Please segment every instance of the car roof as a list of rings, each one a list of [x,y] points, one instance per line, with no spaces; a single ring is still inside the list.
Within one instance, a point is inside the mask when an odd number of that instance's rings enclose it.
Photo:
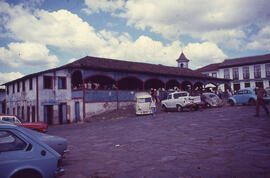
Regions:
[[[0,128],[16,128],[17,126],[15,124],[8,122],[0,120]]]
[[[149,93],[145,92],[139,92],[135,94],[135,97],[138,98],[142,98],[151,97],[151,95]]]
[[[254,88],[248,87],[247,88],[239,89],[242,90],[247,90],[254,91]]]

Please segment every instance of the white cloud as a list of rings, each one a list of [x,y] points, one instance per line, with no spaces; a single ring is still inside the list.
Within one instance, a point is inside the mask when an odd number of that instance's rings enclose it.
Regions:
[[[79,55],[87,55],[101,57],[112,58],[176,66],[176,60],[180,54],[180,46],[184,47],[179,40],[174,40],[165,44],[159,41],[154,40],[147,36],[143,35],[134,40],[128,33],[120,33],[103,30],[97,32],[93,27],[76,15],[66,10],[62,10],[50,12],[43,10],[39,10],[31,11],[19,5],[12,7],[6,3],[0,2],[0,7],[4,6],[4,10],[0,8],[0,13],[4,14],[6,20],[2,22],[7,31],[9,36],[17,40],[26,41],[21,43],[10,43],[7,48],[1,47],[2,55],[0,58],[0,62],[12,66],[18,66],[28,64],[33,65],[37,63],[46,65],[56,64],[58,60],[55,55],[50,55],[49,50],[45,45],[50,45],[70,54]],[[129,23],[138,25],[142,28],[151,25],[152,31],[162,33],[168,30],[171,36],[190,30],[189,28],[183,28],[183,32],[181,31],[179,19],[175,19],[174,14],[178,6],[173,7],[164,1],[159,2],[139,0],[137,5],[132,1],[127,1],[126,8],[132,5],[136,7],[134,16],[129,16]],[[207,42],[199,44],[189,44],[184,51],[190,59],[193,67],[209,64],[211,58],[217,59],[226,56],[216,44],[212,42]],[[237,36],[244,37],[240,30],[231,30],[227,38],[227,31],[220,31],[218,36],[214,36],[205,32],[204,40],[210,39],[218,41],[220,36],[224,36],[223,39],[230,39],[230,36]],[[158,4],[164,7],[166,11],[157,12]],[[186,11],[187,15],[190,15],[189,10],[182,7],[180,10]],[[180,16],[184,23],[189,23],[185,20]],[[134,11],[125,13],[128,15]],[[197,32],[193,30],[195,36]],[[9,61],[3,60],[8,58]],[[172,0],[175,4],[176,0]],[[149,21],[152,23],[145,23]]]
[[[83,11],[88,14],[97,13],[101,12],[99,11],[108,12],[113,12],[119,9],[123,8],[124,4],[125,4],[124,0],[85,0],[85,4],[86,4],[88,8],[84,8]]]
[[[44,45],[36,43],[26,42],[24,43],[9,43],[8,48],[0,47],[0,63],[13,67],[25,67],[29,66],[44,67],[55,67],[59,60],[58,59],[55,55],[49,55],[49,49]]]
[[[0,2],[0,7],[4,5],[4,9],[0,9],[0,13],[7,19],[3,24],[8,32],[7,36],[8,35],[14,39],[22,41],[28,41],[42,44],[46,45],[50,45],[58,47],[62,50],[77,53],[81,53],[87,50],[91,49],[94,55],[96,50],[104,45],[105,41],[97,35],[93,27],[76,15],[66,10],[62,10],[50,12],[43,10],[36,10],[32,13],[29,9],[25,8],[21,5],[19,5],[12,7],[6,3]]]
[[[77,60],[76,58],[73,58],[69,59],[68,63],[71,63]]]
[[[257,49],[262,50],[270,51],[270,26],[265,26],[265,27],[261,29],[258,33],[258,34],[252,36],[252,42],[248,43],[247,46],[248,49],[259,50]]]
[[[23,77],[24,75],[19,72],[2,73],[0,71],[0,84],[3,84],[10,81]]]
[[[206,42],[202,43],[189,43],[183,50],[185,55],[190,61],[190,67],[194,69],[195,69],[202,66],[208,65],[208,64],[221,62],[227,57],[217,45],[213,43],[209,42]]]
[[[126,2],[124,11],[117,16],[127,19],[127,24],[143,30],[147,27],[149,27],[150,31],[158,33],[169,39],[173,39],[177,38],[181,35],[189,35],[196,38],[217,43],[229,43],[225,47],[230,47],[233,40],[237,39],[237,44],[241,46],[234,46],[238,49],[242,47],[243,39],[246,37],[243,31],[249,24],[263,24],[270,21],[270,14],[268,9],[270,9],[270,3],[266,0],[261,0],[257,1],[251,0],[229,0],[225,1],[221,0],[214,1],[204,0],[185,0],[181,1],[177,0],[172,0],[168,1],[162,0],[158,1],[154,0],[130,0]]]

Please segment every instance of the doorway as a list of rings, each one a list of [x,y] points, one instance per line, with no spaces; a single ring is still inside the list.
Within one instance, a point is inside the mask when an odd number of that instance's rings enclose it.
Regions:
[[[75,102],[75,116],[76,122],[80,121],[80,107],[79,102]]]
[[[59,106],[59,120],[60,124],[66,124],[67,122],[67,107],[66,103],[61,103]]]
[[[50,125],[54,124],[53,123],[53,105],[45,105],[44,108],[44,122]]]

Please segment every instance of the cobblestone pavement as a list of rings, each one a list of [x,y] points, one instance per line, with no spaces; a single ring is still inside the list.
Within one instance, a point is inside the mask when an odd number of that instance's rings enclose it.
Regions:
[[[159,113],[154,119],[150,116],[133,117],[125,119],[90,123],[50,126],[49,130],[49,134],[62,136],[68,139],[69,145],[70,153],[65,156],[64,162],[64,166],[66,173],[63,177],[81,178],[88,177],[146,178],[156,178],[205,177],[209,178],[214,177],[270,177],[270,118],[266,116],[262,108],[259,118],[254,117],[255,111],[255,106],[239,106],[229,107],[227,106],[222,108],[213,108],[195,112],[188,112],[176,113],[178,112]]]

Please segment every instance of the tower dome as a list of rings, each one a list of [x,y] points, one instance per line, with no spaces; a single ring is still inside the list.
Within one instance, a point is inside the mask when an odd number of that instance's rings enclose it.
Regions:
[[[181,68],[188,68],[189,58],[188,60],[182,51],[181,54],[177,60],[176,60],[178,64],[178,67]]]

